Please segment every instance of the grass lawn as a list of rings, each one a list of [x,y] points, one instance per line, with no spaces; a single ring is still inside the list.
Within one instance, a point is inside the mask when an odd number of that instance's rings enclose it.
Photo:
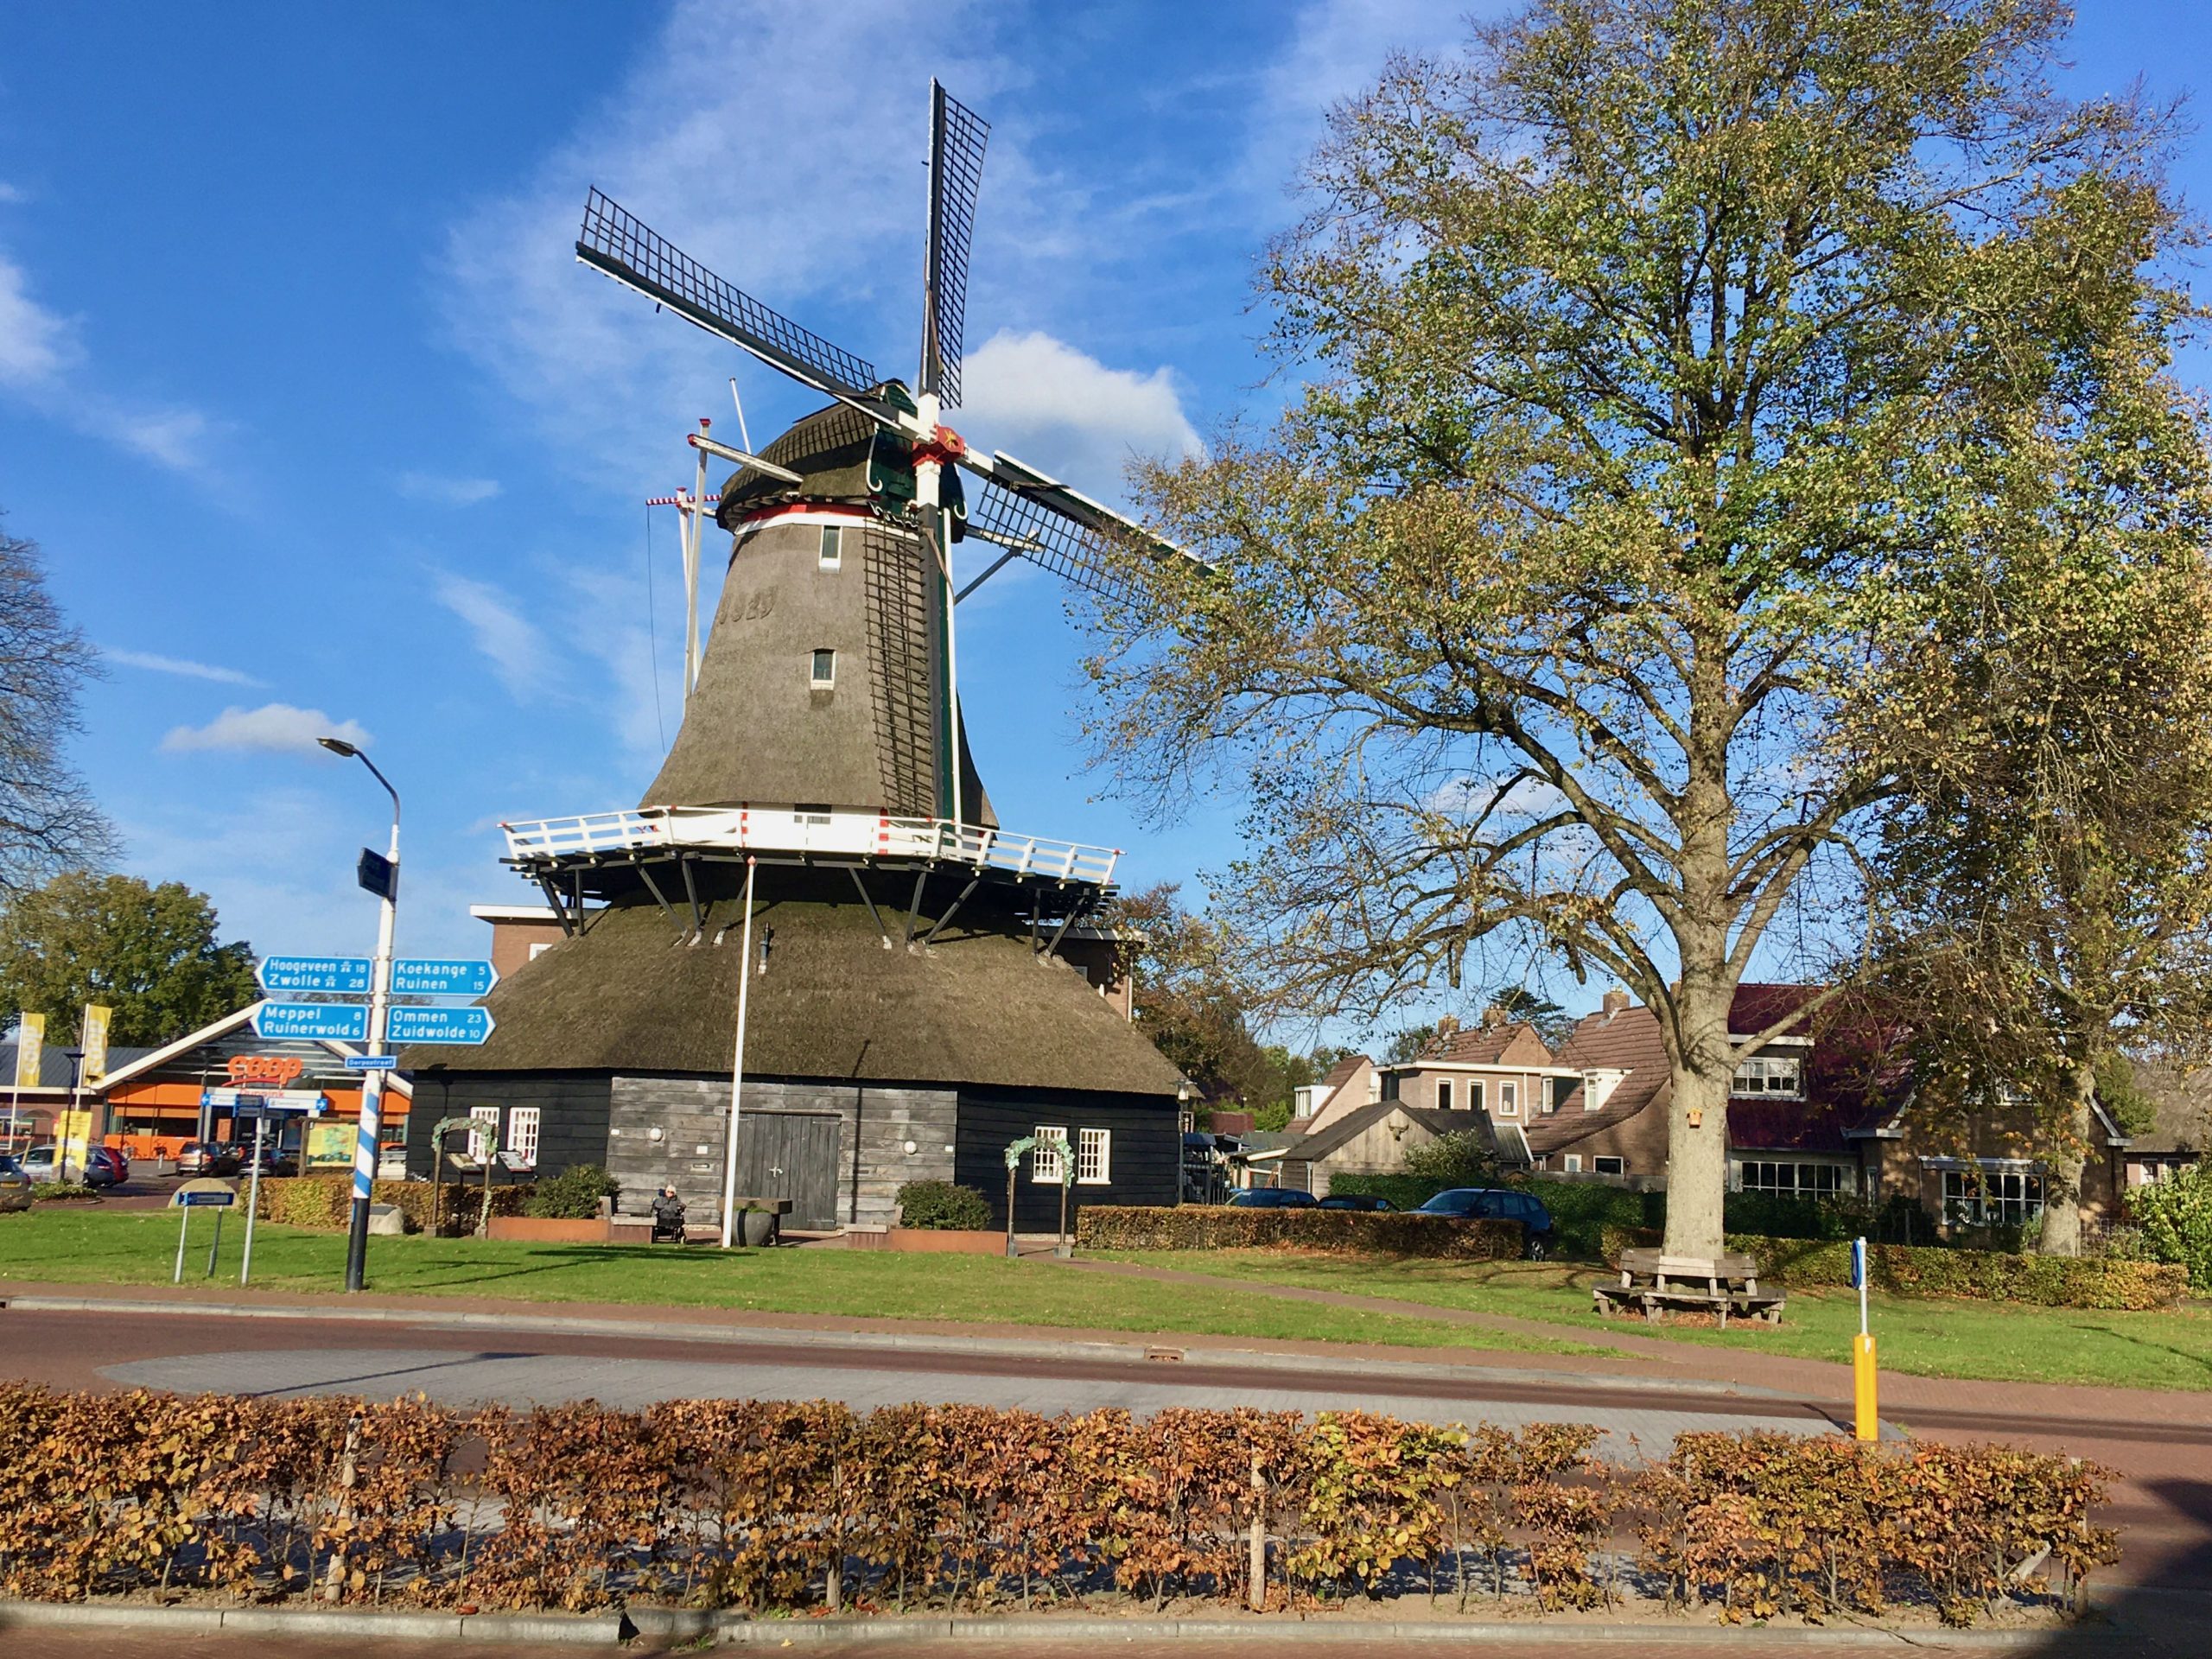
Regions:
[[[416,1236],[370,1241],[369,1289],[391,1293],[493,1297],[537,1302],[592,1301],[1112,1330],[1560,1353],[1599,1351],[1563,1334],[1556,1339],[1483,1332],[1413,1317],[1384,1317],[1274,1300],[1226,1283],[1218,1292],[1069,1270],[1045,1262],[834,1249],[734,1250],[495,1242]],[[148,1285],[170,1283],[178,1231],[177,1213],[40,1205],[26,1214],[0,1215],[0,1279]],[[257,1288],[333,1294],[342,1283],[345,1237],[263,1224],[256,1231],[253,1283]],[[238,1215],[226,1218],[216,1281],[236,1285],[242,1227]],[[213,1224],[194,1217],[185,1283],[200,1285]]]
[[[2125,1313],[2060,1309],[1961,1300],[1904,1298],[1876,1294],[1869,1306],[1884,1369],[1935,1376],[2183,1389],[2212,1389],[2212,1307],[2196,1302],[2168,1313]],[[1396,1258],[1350,1260],[1259,1250],[1115,1252],[1116,1258],[1203,1273],[1235,1282],[1274,1283],[1395,1298],[1444,1307],[1523,1317],[1560,1325],[1562,1336],[1610,1328],[1706,1344],[1753,1348],[1847,1363],[1858,1317],[1855,1294],[1839,1290],[1792,1290],[1781,1328],[1732,1324],[1728,1331],[1598,1319],[1587,1289],[1597,1269],[1517,1262],[1455,1262]]]

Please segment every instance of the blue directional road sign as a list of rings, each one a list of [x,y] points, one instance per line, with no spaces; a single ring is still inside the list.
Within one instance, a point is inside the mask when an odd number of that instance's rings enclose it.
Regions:
[[[367,995],[371,988],[372,963],[367,957],[274,956],[263,960],[257,971],[261,988],[268,993],[306,993]]]
[[[392,1071],[397,1069],[397,1057],[390,1056],[348,1055],[344,1058],[344,1066],[350,1071]]]
[[[256,1035],[264,1039],[320,1039],[362,1042],[367,1037],[368,1009],[362,1005],[263,1002],[254,1012],[252,1024]]]
[[[389,1009],[387,1040],[393,1044],[449,1044],[480,1045],[486,1041],[494,1027],[491,1014],[484,1008],[430,1006],[397,1006]]]
[[[433,958],[399,958],[393,963],[391,989],[395,995],[479,998],[489,993],[497,979],[492,963],[484,960]]]

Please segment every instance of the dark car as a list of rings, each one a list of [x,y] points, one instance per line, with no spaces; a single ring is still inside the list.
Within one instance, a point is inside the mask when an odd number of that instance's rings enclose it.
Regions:
[[[1395,1211],[1395,1206],[1386,1198],[1374,1196],[1346,1194],[1333,1194],[1320,1200],[1318,1207],[1326,1210],[1381,1212]]]
[[[264,1145],[258,1154],[260,1172],[265,1177],[288,1176],[297,1173],[297,1157],[296,1153],[287,1150],[272,1141]],[[256,1152],[251,1143],[248,1142],[239,1148],[237,1166],[239,1173],[251,1175],[256,1160]]]
[[[1259,1187],[1238,1191],[1228,1201],[1232,1207],[1254,1208],[1300,1208],[1316,1207],[1316,1201],[1310,1193],[1290,1188]]]
[[[0,1213],[27,1211],[31,1207],[33,1200],[33,1186],[29,1177],[14,1157],[0,1154]]]
[[[1503,1189],[1458,1188],[1438,1193],[1413,1213],[1463,1218],[1496,1218],[1520,1221],[1524,1226],[1524,1256],[1532,1261],[1546,1260],[1553,1251],[1555,1231],[1553,1217],[1541,1201],[1528,1194]]]
[[[227,1143],[192,1140],[185,1142],[180,1148],[176,1160],[178,1173],[195,1177],[220,1177],[238,1174],[242,1166],[238,1148]]]

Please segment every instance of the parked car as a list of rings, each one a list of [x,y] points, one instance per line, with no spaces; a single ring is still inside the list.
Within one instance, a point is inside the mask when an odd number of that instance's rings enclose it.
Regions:
[[[239,1172],[242,1160],[238,1148],[227,1143],[192,1140],[182,1143],[176,1159],[178,1173],[189,1177],[222,1177],[234,1175]]]
[[[1255,1208],[1301,1208],[1316,1207],[1316,1201],[1310,1193],[1290,1188],[1262,1187],[1241,1190],[1232,1195],[1229,1201],[1231,1207]]]
[[[1326,1210],[1370,1212],[1390,1212],[1395,1211],[1395,1205],[1386,1198],[1378,1196],[1344,1194],[1332,1194],[1319,1200],[1319,1207]]]
[[[26,1211],[32,1207],[33,1188],[29,1176],[12,1155],[0,1154],[0,1213]]]
[[[1555,1230],[1552,1216],[1542,1202],[1529,1195],[1504,1189],[1458,1188],[1437,1193],[1413,1213],[1463,1218],[1501,1218],[1522,1222],[1524,1229],[1524,1257],[1534,1262],[1548,1259],[1554,1247]]]
[[[289,1176],[298,1173],[296,1154],[283,1148],[273,1141],[262,1147],[259,1154],[260,1173],[265,1177]],[[252,1144],[249,1142],[238,1149],[238,1170],[249,1176],[253,1171],[256,1155]]]
[[[85,1185],[97,1187],[119,1185],[128,1179],[128,1160],[112,1148],[99,1147],[90,1149],[80,1177],[73,1165],[68,1173],[71,1179],[80,1179]],[[31,1148],[22,1160],[22,1169],[32,1181],[41,1183],[60,1182],[64,1179],[60,1148],[52,1143]]]

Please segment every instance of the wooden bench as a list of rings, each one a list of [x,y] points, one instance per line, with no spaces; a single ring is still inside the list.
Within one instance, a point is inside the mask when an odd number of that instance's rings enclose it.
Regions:
[[[1669,1310],[1713,1313],[1724,1329],[1732,1313],[1778,1325],[1786,1298],[1782,1290],[1760,1290],[1757,1262],[1749,1255],[1729,1252],[1715,1257],[1670,1256],[1657,1249],[1629,1249],[1621,1253],[1618,1282],[1593,1284],[1593,1309],[1601,1318],[1631,1310],[1640,1312],[1648,1322],[1661,1322]]]

